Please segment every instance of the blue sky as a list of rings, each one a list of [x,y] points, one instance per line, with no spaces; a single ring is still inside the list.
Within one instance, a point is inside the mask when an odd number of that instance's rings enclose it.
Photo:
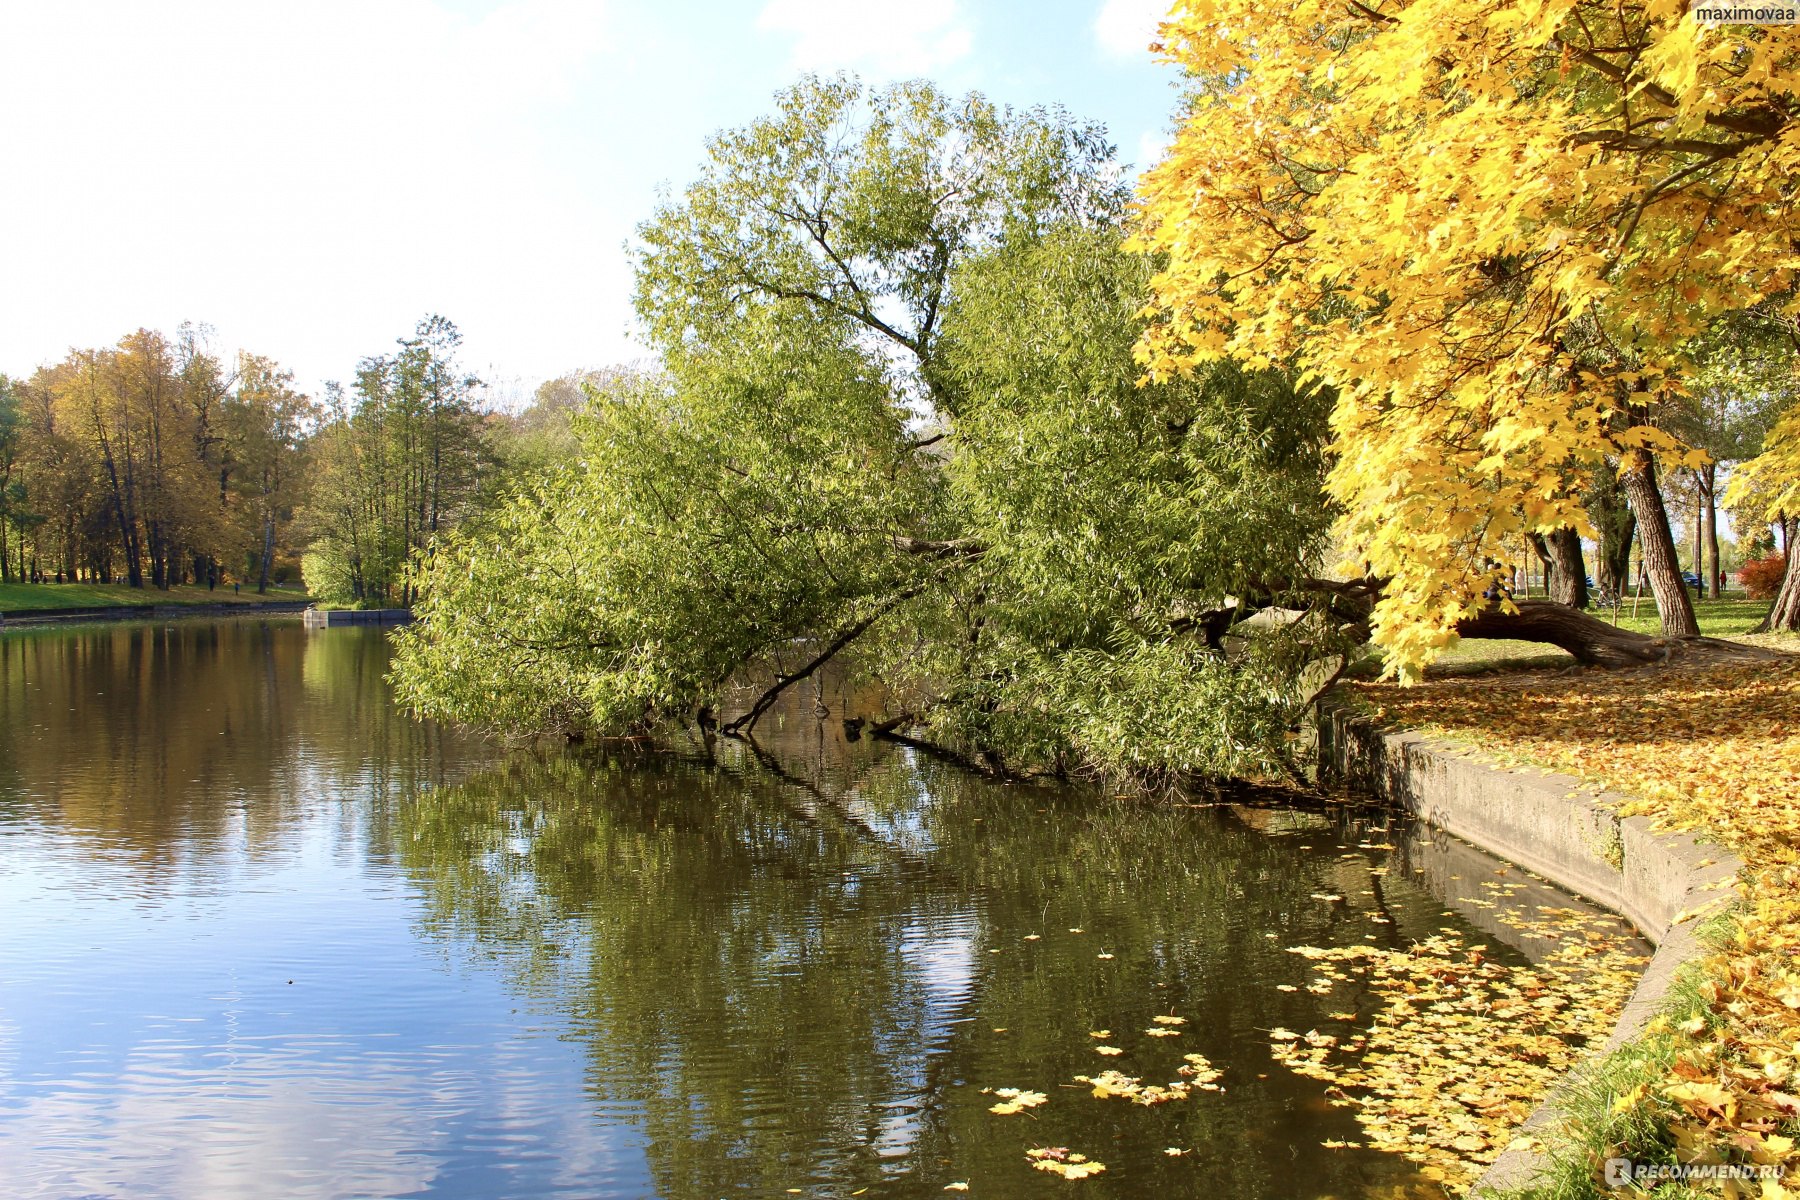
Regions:
[[[0,7],[0,151],[9,179],[0,199],[0,371],[22,374],[76,346],[105,345],[140,325],[172,331],[183,319],[211,324],[215,349],[250,348],[286,363],[307,387],[350,376],[358,357],[384,351],[426,311],[443,312],[464,330],[465,360],[492,380],[503,403],[561,371],[634,359],[625,244],[664,184],[678,189],[694,175],[707,134],[766,112],[772,93],[807,70],[854,70],[872,81],[923,76],[1012,105],[1058,104],[1107,126],[1124,159],[1140,166],[1159,148],[1174,105],[1173,75],[1145,50],[1165,0],[912,0],[898,4],[816,0],[357,0],[353,2],[10,0]]]

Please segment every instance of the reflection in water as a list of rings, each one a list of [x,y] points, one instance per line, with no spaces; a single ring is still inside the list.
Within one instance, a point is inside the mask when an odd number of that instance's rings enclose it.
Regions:
[[[1433,1196],[1404,1160],[1319,1143],[1357,1137],[1349,1114],[1269,1058],[1269,1027],[1308,1028],[1348,998],[1306,994],[1307,964],[1282,948],[1372,940],[1401,946],[1446,924],[1441,902],[1352,818],[1243,805],[1147,807],[1050,789],[1001,787],[798,717],[766,749],[778,771],[750,756],[507,754],[392,713],[379,630],[226,623],[59,631],[0,637],[0,1110],[0,1156],[23,1195],[588,1196],[937,1196],[954,1180],[985,1196],[1037,1196],[1058,1185],[1026,1165],[1027,1147],[1064,1144],[1109,1164],[1088,1195]],[[1110,1067],[1164,1083],[1194,1051],[1223,1069],[1226,1091],[1152,1109],[1093,1099],[1072,1078]],[[1040,1089],[1051,1102],[1022,1116],[989,1113],[994,1087]],[[1323,890],[1375,897],[1383,924],[1313,898]],[[1155,1014],[1186,1017],[1178,1037],[1148,1037]],[[1124,1054],[1098,1059],[1090,1032],[1105,1029]],[[1454,867],[1466,879],[1494,869],[1479,857]]]

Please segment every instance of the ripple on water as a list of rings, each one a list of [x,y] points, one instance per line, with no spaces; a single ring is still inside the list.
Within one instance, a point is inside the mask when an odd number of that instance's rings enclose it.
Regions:
[[[1290,945],[1401,944],[1449,923],[1490,936],[1501,954],[1522,935],[1487,907],[1536,892],[1479,886],[1499,869],[1489,860],[1413,860],[1360,818],[1265,807],[1137,807],[1074,791],[1000,788],[891,746],[843,742],[835,715],[855,698],[828,692],[835,718],[821,726],[799,711],[767,741],[781,774],[728,746],[715,763],[651,755],[517,755],[399,717],[387,692],[382,632],[245,625],[0,635],[0,1158],[9,1195],[392,1197],[842,1195],[921,1200],[962,1179],[988,1198],[1045,1194],[1025,1150],[1060,1144],[1107,1161],[1094,1195],[1429,1196],[1436,1190],[1400,1157],[1320,1146],[1358,1136],[1352,1116],[1270,1056],[1268,1028],[1308,1029],[1356,996],[1315,996]],[[1191,1051],[1223,1070],[1225,1091],[1151,1109],[1092,1097],[1073,1078],[1108,1067],[1162,1083]],[[1020,1115],[990,1113],[997,1087],[1042,1090],[1049,1101]],[[1148,1037],[1156,1014],[1183,1016],[1177,1036]],[[1096,1030],[1108,1030],[1119,1057],[1096,1056]]]

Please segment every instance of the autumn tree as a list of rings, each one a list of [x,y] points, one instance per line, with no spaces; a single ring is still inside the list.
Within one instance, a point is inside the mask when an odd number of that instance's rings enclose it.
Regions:
[[[18,570],[21,579],[25,578],[26,570],[23,559],[25,531],[40,518],[30,508],[30,497],[21,468],[26,432],[26,421],[18,390],[8,377],[0,374],[0,582],[11,581],[13,568],[11,549],[16,544],[20,554]]]
[[[139,329],[110,347],[71,350],[63,360],[9,385],[16,432],[7,485],[15,499],[9,559],[16,566],[29,547],[32,578],[87,579],[166,588],[189,582],[217,583],[225,562],[240,562],[251,536],[241,470],[273,453],[288,474],[300,451],[300,427],[291,423],[279,447],[265,454],[256,447],[256,426],[242,417],[257,404],[236,392],[238,380],[207,347],[204,328],[184,324],[173,339],[155,330]],[[273,363],[252,357],[248,360],[280,375]],[[304,405],[291,391],[286,402]]]
[[[1167,54],[1194,74],[1195,98],[1168,158],[1145,178],[1143,245],[1168,257],[1154,289],[1159,318],[1141,348],[1152,375],[1165,379],[1227,355],[1253,366],[1286,361],[1338,390],[1329,492],[1345,511],[1340,530],[1354,560],[1385,581],[1373,618],[1376,637],[1402,672],[1413,673],[1472,623],[1494,624],[1483,601],[1496,571],[1517,561],[1522,534],[1572,527],[1592,532],[1580,499],[1603,461],[1616,460],[1668,635],[1696,632],[1655,473],[1704,459],[1652,419],[1685,392],[1683,345],[1720,315],[1793,294],[1791,182],[1800,166],[1800,140],[1793,137],[1799,44],[1793,29],[1698,25],[1677,3],[1468,3],[1305,1],[1279,10],[1245,0],[1182,0],[1164,29]]]

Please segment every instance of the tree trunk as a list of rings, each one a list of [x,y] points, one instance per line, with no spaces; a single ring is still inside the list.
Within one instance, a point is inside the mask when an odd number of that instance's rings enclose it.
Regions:
[[[1621,480],[1636,516],[1646,569],[1657,604],[1665,637],[1698,637],[1699,631],[1691,601],[1686,592],[1665,506],[1655,479],[1655,464],[1649,452],[1640,448],[1629,451],[1622,463]]]
[[[1702,523],[1704,556],[1702,573],[1708,598],[1720,599],[1721,585],[1719,561],[1717,474],[1717,464],[1708,464],[1702,471],[1704,518]]]
[[[1587,574],[1578,532],[1572,527],[1565,526],[1552,531],[1545,539],[1550,556],[1555,566],[1555,577],[1549,589],[1550,599],[1576,609],[1585,609],[1590,606],[1586,578]]]
[[[1791,551],[1792,540],[1785,519],[1782,523],[1784,539],[1789,545],[1782,584],[1768,614],[1752,631],[1758,633],[1776,631],[1800,631],[1800,556]]]
[[[1692,524],[1692,552],[1693,572],[1696,578],[1704,581],[1704,516],[1705,512],[1704,481],[1701,471],[1697,469],[1693,472],[1695,479],[1694,516]]]
[[[1655,638],[1618,627],[1554,601],[1524,600],[1515,602],[1518,612],[1509,616],[1496,607],[1458,623],[1455,630],[1460,637],[1478,639],[1516,639],[1557,645],[1585,665],[1614,668],[1640,666],[1663,662],[1701,650],[1718,659],[1755,660],[1785,657],[1776,652],[1711,638],[1696,637]]]
[[[1594,483],[1584,500],[1591,521],[1598,535],[1596,551],[1595,577],[1602,593],[1615,599],[1621,597],[1630,587],[1630,557],[1635,534],[1636,520],[1619,481],[1616,465],[1606,461],[1595,473]]]
[[[257,590],[258,594],[266,594],[270,582],[273,552],[275,525],[273,512],[266,512],[264,521],[263,542]]]
[[[1544,536],[1536,532],[1532,532],[1527,535],[1527,541],[1533,553],[1539,561],[1546,595],[1553,594],[1554,562]]]

